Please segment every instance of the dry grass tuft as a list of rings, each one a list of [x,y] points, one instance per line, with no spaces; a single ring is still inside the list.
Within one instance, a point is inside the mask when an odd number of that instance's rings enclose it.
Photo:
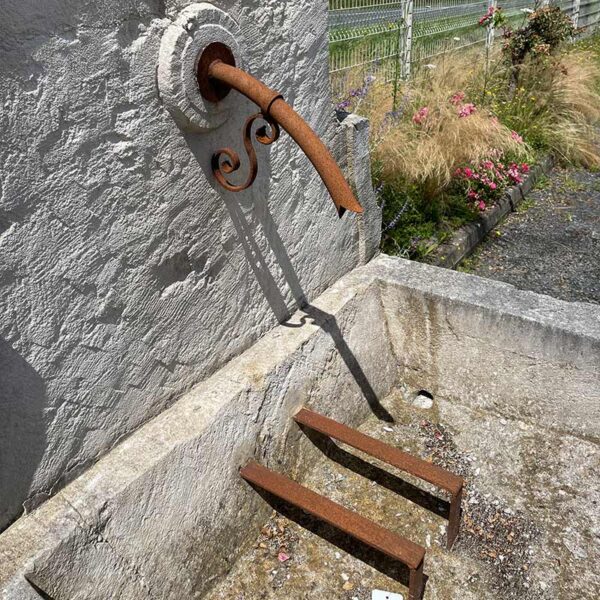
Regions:
[[[600,96],[597,85],[600,80],[600,66],[591,53],[579,51],[566,54],[560,59],[560,65],[552,79],[550,88],[546,94],[548,98],[547,105],[550,116],[549,120],[548,141],[554,152],[568,162],[579,164],[586,167],[600,168],[600,148],[598,144],[596,125],[600,122]]]
[[[434,70],[422,72],[399,92],[400,118],[390,121],[389,114],[392,109],[390,85],[376,85],[367,101],[363,103],[361,112],[371,121],[374,134],[373,155],[380,162],[383,179],[390,179],[400,176],[408,182],[419,185],[426,197],[434,197],[450,184],[453,174],[460,165],[475,164],[500,152],[517,156],[526,154],[527,148],[512,138],[511,130],[501,124],[487,109],[478,107],[470,116],[460,117],[459,112],[462,105],[472,101],[467,95],[459,104],[452,104],[451,99],[457,92],[468,91],[481,77],[481,66],[474,66],[474,61],[452,55],[441,61]],[[427,107],[429,112],[420,125],[413,122],[412,117],[421,107]]]

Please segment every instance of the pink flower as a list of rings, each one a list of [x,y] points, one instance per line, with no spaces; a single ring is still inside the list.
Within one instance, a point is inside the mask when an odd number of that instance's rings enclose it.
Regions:
[[[518,184],[522,183],[523,179],[519,171],[518,167],[519,166],[514,163],[512,163],[509,168],[508,171],[508,175],[510,180],[514,183]]]
[[[463,172],[464,172],[464,176],[468,178],[468,179],[473,178],[474,173],[473,172],[470,168],[466,167]]]
[[[456,93],[450,98],[450,103],[457,106],[458,105],[463,101],[465,97],[465,93],[461,91]]]
[[[467,117],[469,116],[476,111],[476,109],[475,105],[471,103],[468,103],[461,106],[458,112],[458,116],[461,118]]]
[[[496,190],[497,188],[497,184],[492,181],[489,184],[489,188],[492,190]]]
[[[467,193],[467,197],[472,200],[477,200],[479,199],[479,195],[476,191],[471,189]]]
[[[528,173],[530,170],[530,166],[526,163],[522,163],[520,166],[520,171],[523,173]]]
[[[428,117],[429,111],[428,107],[422,107],[413,115],[412,120],[415,124],[420,125],[424,122],[423,121]]]
[[[481,164],[482,168],[490,170],[493,169],[494,165],[492,161],[486,160],[488,161],[485,161]]]
[[[477,207],[480,211],[481,211],[485,210],[486,206],[485,202],[481,200],[481,201],[478,202]]]
[[[487,11],[485,15],[479,19],[479,25],[483,26],[483,25],[487,24],[488,21],[491,20],[495,13],[497,9],[495,7],[491,6],[490,6]]]
[[[512,139],[518,143],[523,143],[523,138],[515,131],[511,131],[511,135]]]

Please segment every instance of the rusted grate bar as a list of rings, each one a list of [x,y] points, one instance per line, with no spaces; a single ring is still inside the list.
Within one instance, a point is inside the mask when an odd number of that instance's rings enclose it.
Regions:
[[[461,504],[464,481],[461,477],[433,464],[411,455],[318,413],[302,408],[294,417],[296,422],[327,436],[335,439],[399,469],[426,481],[450,493],[451,496],[447,537],[447,547],[451,548],[458,534],[461,517]]]
[[[425,553],[424,548],[386,529],[357,513],[346,508],[276,472],[252,461],[240,470],[241,476],[247,481],[280,498],[390,557],[403,563],[409,568],[409,600],[420,600],[423,586],[423,565]]]

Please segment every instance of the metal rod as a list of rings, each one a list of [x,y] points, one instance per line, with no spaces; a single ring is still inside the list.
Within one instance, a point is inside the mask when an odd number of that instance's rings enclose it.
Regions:
[[[409,570],[409,600],[421,600],[423,588],[423,566],[425,555],[424,548],[368,519],[357,512],[352,511],[329,499],[303,486],[283,475],[275,472],[253,461],[251,461],[240,470],[240,476],[250,483],[291,504],[384,554],[405,564]]]
[[[258,105],[263,113],[275,121],[289,134],[305,153],[319,174],[330,194],[340,217],[346,209],[360,214],[364,211],[345,179],[339,167],[326,147],[311,128],[280,95],[246,72],[219,59],[215,59],[208,67],[208,77],[236,90]]]
[[[316,412],[303,408],[293,417],[297,423],[350,446],[401,470],[430,483],[448,492],[451,496],[447,537],[447,549],[451,548],[458,534],[461,520],[461,502],[464,483],[463,478],[417,457],[411,455]]]

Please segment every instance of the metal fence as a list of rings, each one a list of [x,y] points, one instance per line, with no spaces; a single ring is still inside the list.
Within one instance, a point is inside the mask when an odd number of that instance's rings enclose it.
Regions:
[[[494,39],[494,29],[479,26],[479,20],[491,6],[500,6],[514,27],[524,23],[529,11],[540,5],[544,0],[412,0],[329,0],[329,43],[330,71],[334,98],[342,99],[352,90],[360,89],[369,74],[390,80],[396,77],[405,78],[417,67],[435,61],[435,57],[450,50],[458,50],[476,46],[492,46]],[[600,0],[551,0],[551,4],[559,5],[573,20],[576,26],[592,28],[600,21]]]

